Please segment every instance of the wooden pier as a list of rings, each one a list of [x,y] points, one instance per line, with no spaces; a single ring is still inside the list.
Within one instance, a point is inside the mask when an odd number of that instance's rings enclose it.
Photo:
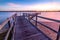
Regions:
[[[39,31],[28,22],[30,21],[28,21],[23,17],[19,17],[21,16],[17,17],[16,18],[16,24],[14,28],[14,30],[15,30],[13,39],[16,40],[48,40],[50,39],[46,37]]]
[[[51,18],[46,18],[46,17],[38,16],[39,13],[35,13],[35,14],[28,14],[28,13],[23,13],[23,15],[17,16],[17,14],[15,14],[9,18],[4,22],[0,26],[1,27],[0,30],[2,30],[5,25],[8,24],[8,26],[9,28],[1,32],[0,34],[2,34],[3,35],[3,37],[2,37],[3,39],[0,38],[0,40],[60,40],[59,36],[60,37],[60,20],[52,19]],[[50,20],[59,23],[59,29],[57,29],[58,31],[55,30],[44,24],[42,23],[37,21],[38,20],[38,18],[46,19],[46,20]],[[54,32],[56,34],[57,34],[56,37],[51,37],[51,35],[46,34],[46,32],[45,32],[47,30],[49,31],[50,30],[51,32]],[[39,25],[43,25],[40,27],[40,29],[38,28],[38,23]],[[35,22],[35,24],[32,23],[31,20],[33,20]],[[36,20],[33,19],[35,16]],[[43,28],[46,28],[45,31],[44,30]],[[3,35],[4,32],[4,35]],[[48,30],[48,29],[50,29]],[[43,26],[43,27],[42,27]]]

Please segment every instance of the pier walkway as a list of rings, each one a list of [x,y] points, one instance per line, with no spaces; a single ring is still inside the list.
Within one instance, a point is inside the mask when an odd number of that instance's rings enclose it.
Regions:
[[[16,18],[16,22],[14,30],[15,30],[14,34],[14,38],[13,36],[14,40],[48,40],[50,39],[45,36],[33,26],[28,22],[30,21],[28,21],[24,18],[25,17],[19,16],[17,17]]]

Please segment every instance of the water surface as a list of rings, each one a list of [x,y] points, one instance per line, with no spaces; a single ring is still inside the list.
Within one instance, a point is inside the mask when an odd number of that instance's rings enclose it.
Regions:
[[[14,14],[14,12],[0,12],[0,24],[3,22],[8,18]]]

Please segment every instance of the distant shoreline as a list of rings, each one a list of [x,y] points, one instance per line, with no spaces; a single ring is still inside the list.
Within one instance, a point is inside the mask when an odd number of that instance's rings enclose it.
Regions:
[[[60,12],[60,10],[52,11],[42,11],[30,10],[25,10],[19,11],[15,10],[17,11],[0,11],[1,12]]]

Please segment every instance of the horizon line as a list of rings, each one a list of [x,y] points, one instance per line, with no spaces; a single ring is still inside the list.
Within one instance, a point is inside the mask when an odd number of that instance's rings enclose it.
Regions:
[[[0,11],[1,12],[60,12],[60,10],[47,10],[49,11],[45,10],[47,11],[43,11],[39,10],[41,11],[33,10],[22,10],[16,11],[18,10],[10,11],[12,10],[8,11],[7,10],[5,11]]]

